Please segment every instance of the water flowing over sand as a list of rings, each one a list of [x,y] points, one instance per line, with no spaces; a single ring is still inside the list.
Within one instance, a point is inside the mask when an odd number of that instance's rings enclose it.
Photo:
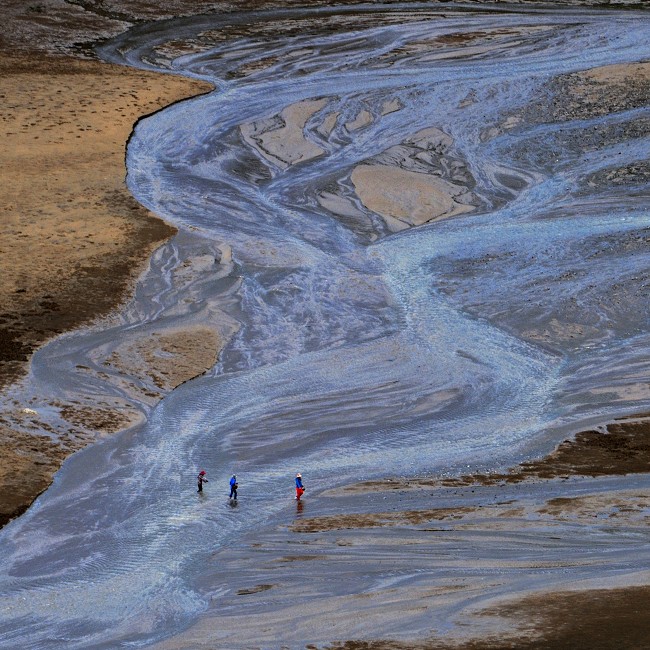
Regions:
[[[86,354],[162,317],[169,327],[197,325],[227,313],[218,329],[227,343],[214,370],[177,388],[153,409],[146,424],[86,449],[68,460],[51,487],[24,516],[0,532],[0,641],[26,648],[111,648],[144,646],[185,628],[232,587],[226,580],[207,589],[199,579],[212,556],[287,516],[293,474],[300,469],[314,490],[387,474],[458,473],[469,467],[500,468],[547,450],[582,425],[650,407],[649,308],[647,174],[632,173],[648,155],[647,68],[625,75],[626,64],[649,58],[648,17],[633,12],[460,10],[422,5],[216,15],[139,26],[101,48],[100,55],[110,61],[193,76],[215,83],[215,91],[139,121],[128,147],[128,186],[139,201],[181,229],[180,236],[157,252],[130,305],[110,331],[90,330],[58,339],[35,355],[33,380],[71,391],[76,363],[94,369]],[[596,568],[584,561],[570,575],[577,580],[620,571],[639,550],[632,542]],[[241,478],[239,507],[226,505],[227,478],[235,471]],[[204,466],[211,481],[200,499],[195,493],[194,474]],[[179,282],[181,261],[195,259],[196,274]],[[606,92],[625,103],[600,112]],[[620,65],[618,77],[601,70]]]

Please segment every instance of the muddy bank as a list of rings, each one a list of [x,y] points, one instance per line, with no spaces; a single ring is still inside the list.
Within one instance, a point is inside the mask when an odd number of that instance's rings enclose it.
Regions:
[[[650,603],[650,587],[632,587],[624,589],[594,590],[579,592],[565,592],[537,595],[513,604],[499,606],[483,610],[478,616],[497,618],[509,621],[521,631],[517,636],[505,635],[452,645],[437,640],[402,643],[394,641],[352,641],[324,646],[328,650],[502,650],[509,648],[520,650],[562,650],[568,648],[597,648],[601,650],[634,650],[646,647],[650,629],[645,614]]]
[[[618,422],[607,425],[604,431],[588,431],[579,433],[573,438],[563,442],[547,456],[521,464],[504,473],[474,474],[451,478],[430,477],[392,478],[362,482],[329,492],[332,496],[351,494],[367,494],[388,491],[424,490],[443,487],[454,488],[477,486],[502,486],[524,482],[536,482],[573,477],[587,477],[622,476],[630,474],[650,474],[650,418],[631,422]],[[315,532],[351,528],[368,528],[417,524],[427,521],[457,520],[476,513],[476,507],[455,507],[444,509],[404,510],[397,512],[350,513],[318,519],[302,518],[291,527],[296,532]],[[575,511],[581,503],[570,498],[557,498],[537,510],[537,517],[540,513],[558,516],[564,508]],[[616,505],[625,508],[625,498]],[[506,511],[511,510],[509,501]]]
[[[620,421],[604,425],[602,430],[593,430],[581,432],[559,444],[553,452],[542,458],[523,463],[505,472],[477,473],[451,478],[429,477],[390,478],[363,482],[345,487],[343,492],[360,493],[372,491],[413,489],[440,486],[494,485],[527,481],[546,480],[575,476],[592,477],[650,473],[650,420],[646,415],[630,416],[633,421]]]
[[[328,492],[337,499],[358,499],[356,515],[344,507],[345,513],[312,517],[300,512],[290,529],[309,549],[323,548],[323,534],[335,546],[355,546],[366,543],[380,565],[388,547],[400,546],[406,555],[413,553],[418,559],[431,543],[431,561],[445,565],[443,539],[452,534],[453,557],[463,558],[464,572],[475,572],[479,584],[485,578],[470,547],[478,541],[487,548],[480,554],[483,571],[493,543],[510,550],[498,565],[534,569],[574,566],[581,554],[589,555],[587,547],[576,552],[574,544],[600,530],[600,534],[637,535],[647,527],[650,498],[646,480],[618,480],[617,476],[649,473],[650,421],[642,414],[631,422],[613,422],[599,431],[582,432],[561,444],[549,456],[514,467],[509,473],[464,476],[457,479],[395,479],[367,482]],[[468,609],[459,621],[468,634],[451,640],[441,635],[409,640],[350,641],[312,646],[332,650],[399,650],[409,648],[428,650],[490,650],[500,648],[545,649],[584,647],[637,649],[644,646],[650,629],[645,611],[650,592],[647,585],[600,589],[597,580],[550,592],[538,592],[516,599],[512,595],[498,598],[496,603]],[[437,601],[442,608],[448,596],[428,583],[428,589],[409,589],[425,611]],[[528,553],[519,556],[512,543],[515,536],[521,540],[530,536],[538,540],[533,559]],[[400,603],[404,590],[396,586],[386,598]],[[551,546],[565,549],[552,560]],[[448,593],[468,587],[458,584],[447,587]],[[522,492],[515,488],[524,481],[529,487]],[[440,501],[449,507],[425,507]],[[609,476],[609,482],[599,483],[597,478]],[[381,506],[393,506],[390,510],[378,511]],[[368,597],[386,601],[369,592]],[[418,508],[405,508],[405,502]]]

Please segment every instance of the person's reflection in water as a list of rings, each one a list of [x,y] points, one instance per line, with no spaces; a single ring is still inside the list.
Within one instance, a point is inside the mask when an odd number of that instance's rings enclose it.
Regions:
[[[304,507],[304,502],[300,500],[296,500],[296,516],[301,518]]]

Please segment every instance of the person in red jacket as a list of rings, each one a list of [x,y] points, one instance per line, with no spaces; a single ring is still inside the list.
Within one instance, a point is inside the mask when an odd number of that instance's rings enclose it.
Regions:
[[[296,494],[295,498],[296,500],[300,500],[300,499],[303,494],[305,490],[305,489],[302,482],[302,478],[300,473],[297,473],[295,480],[296,490]]]

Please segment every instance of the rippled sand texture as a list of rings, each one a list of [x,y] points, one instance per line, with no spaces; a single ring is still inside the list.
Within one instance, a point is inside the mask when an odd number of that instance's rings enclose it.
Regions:
[[[648,18],[644,13],[585,10],[471,10],[426,5],[277,11],[206,16],[138,26],[98,50],[105,59],[154,70],[175,70],[214,83],[217,91],[140,121],[128,145],[128,186],[139,201],[180,228],[180,236],[157,253],[131,304],[110,329],[60,339],[34,357],[33,375],[46,386],[98,382],[114,396],[157,391],[173,361],[125,386],[121,377],[153,354],[164,359],[187,340],[170,342],[181,323],[199,336],[214,321],[219,341],[229,340],[213,372],[179,386],[152,410],[147,423],[73,456],[35,506],[1,533],[0,577],[4,640],[35,648],[52,638],[65,639],[66,647],[114,647],[126,642],[170,648],[328,647],[332,643],[351,648],[467,643],[545,634],[544,625],[508,618],[547,592],[587,609],[596,589],[617,587],[623,605],[648,584],[648,473],[624,463],[604,477],[580,471],[508,481],[506,468],[547,453],[577,432],[596,427],[596,439],[614,418],[636,414],[633,445],[647,434],[648,380],[647,148]],[[292,477],[300,469],[306,481],[305,502],[292,501]],[[226,503],[227,476],[239,475],[239,503]],[[386,476],[403,484],[412,476],[430,476],[410,489],[386,489]],[[211,482],[199,497],[194,484],[196,468],[206,467]],[[355,491],[333,489],[370,479],[378,481],[379,489]]]

